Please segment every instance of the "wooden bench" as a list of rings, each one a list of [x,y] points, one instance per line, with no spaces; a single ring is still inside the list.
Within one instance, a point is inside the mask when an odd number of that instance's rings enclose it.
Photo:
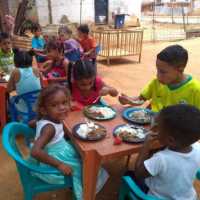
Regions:
[[[92,33],[95,38],[98,45],[100,45],[101,51],[100,49],[99,56],[106,57],[108,66],[110,63],[110,59],[113,58],[127,56],[138,56],[138,62],[142,61],[141,60],[142,45],[143,39],[143,30],[141,29],[132,30],[124,29],[109,29],[105,30],[96,30],[92,32]]]
[[[186,30],[186,39],[194,37],[200,37],[200,29],[189,29],[191,30]]]

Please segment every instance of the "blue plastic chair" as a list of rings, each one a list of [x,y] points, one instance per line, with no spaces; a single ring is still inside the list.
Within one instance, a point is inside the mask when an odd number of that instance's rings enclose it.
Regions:
[[[20,150],[17,145],[16,141],[16,137],[20,135],[24,136],[26,139],[30,141],[35,135],[35,131],[27,126],[27,125],[22,123],[16,122],[11,122],[6,125],[3,130],[2,142],[4,148],[11,157],[15,160],[17,168],[21,181],[21,183],[23,187],[24,196],[24,200],[32,200],[35,195],[39,193],[44,192],[60,189],[67,188],[72,188],[72,181],[70,176],[66,176],[65,179],[65,184],[56,185],[54,184],[49,184],[42,181],[36,177],[32,176],[32,172],[35,172],[43,174],[60,174],[60,173],[57,169],[48,167],[40,167],[37,165],[32,164],[28,162],[24,159]]]
[[[125,200],[127,198],[131,200],[160,200],[162,199],[145,194],[136,184],[131,177],[127,176],[123,176],[122,179],[122,184],[120,189],[119,200]]]
[[[36,117],[36,113],[34,109],[40,92],[40,90],[35,90],[37,91],[34,91],[20,95],[11,97],[9,101],[9,111],[11,115],[11,121],[18,121],[26,123],[35,118]],[[24,103],[25,111],[20,111],[17,107],[17,105],[20,101]]]
[[[97,45],[96,48],[96,55],[98,55],[101,50],[101,49],[100,45]]]
[[[71,62],[75,62],[81,59],[81,53],[79,49],[78,49],[71,51],[67,53],[65,53],[65,57]]]

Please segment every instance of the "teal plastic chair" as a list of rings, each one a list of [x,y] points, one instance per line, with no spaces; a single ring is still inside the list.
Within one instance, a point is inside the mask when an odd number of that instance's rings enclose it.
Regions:
[[[129,176],[123,176],[122,179],[122,184],[120,189],[119,200],[123,200],[127,199],[132,200],[161,200],[161,199],[145,194]]]
[[[200,169],[199,169],[196,174],[196,178],[200,181]]]
[[[35,172],[43,174],[60,174],[60,171],[52,167],[40,167],[36,165],[30,163],[25,159],[24,159],[19,147],[18,146],[16,142],[16,137],[20,135],[25,137],[26,142],[31,142],[35,135],[35,131],[27,126],[27,125],[22,123],[16,122],[11,122],[6,125],[3,130],[2,140],[3,146],[4,148],[11,157],[15,160],[21,183],[23,187],[24,196],[24,200],[32,200],[35,195],[39,193],[44,192],[60,189],[67,188],[72,188],[72,181],[70,176],[66,176],[65,179],[65,184],[59,185],[46,183],[37,178],[32,175],[32,172]]]

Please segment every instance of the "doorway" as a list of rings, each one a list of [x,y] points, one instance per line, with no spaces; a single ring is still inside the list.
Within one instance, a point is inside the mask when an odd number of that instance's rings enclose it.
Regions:
[[[95,24],[107,24],[108,22],[108,0],[95,0]]]

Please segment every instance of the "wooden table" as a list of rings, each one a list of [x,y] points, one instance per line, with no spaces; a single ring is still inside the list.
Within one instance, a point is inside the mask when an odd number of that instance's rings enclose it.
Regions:
[[[136,144],[129,144],[123,143],[120,145],[114,145],[113,143],[114,139],[112,133],[114,128],[118,125],[125,123],[125,122],[121,116],[121,113],[124,107],[120,106],[113,106],[117,111],[117,116],[115,119],[98,123],[103,125],[107,130],[107,134],[106,138],[100,141],[96,142],[86,142],[75,138],[72,133],[72,129],[75,124],[82,122],[84,122],[84,117],[83,113],[78,111],[69,113],[69,115],[64,121],[65,126],[69,129],[69,136],[74,143],[78,150],[82,158],[83,164],[83,190],[84,200],[94,200],[95,198],[96,184],[98,172],[101,164],[107,160],[129,155],[134,153],[138,153],[142,145]]]

